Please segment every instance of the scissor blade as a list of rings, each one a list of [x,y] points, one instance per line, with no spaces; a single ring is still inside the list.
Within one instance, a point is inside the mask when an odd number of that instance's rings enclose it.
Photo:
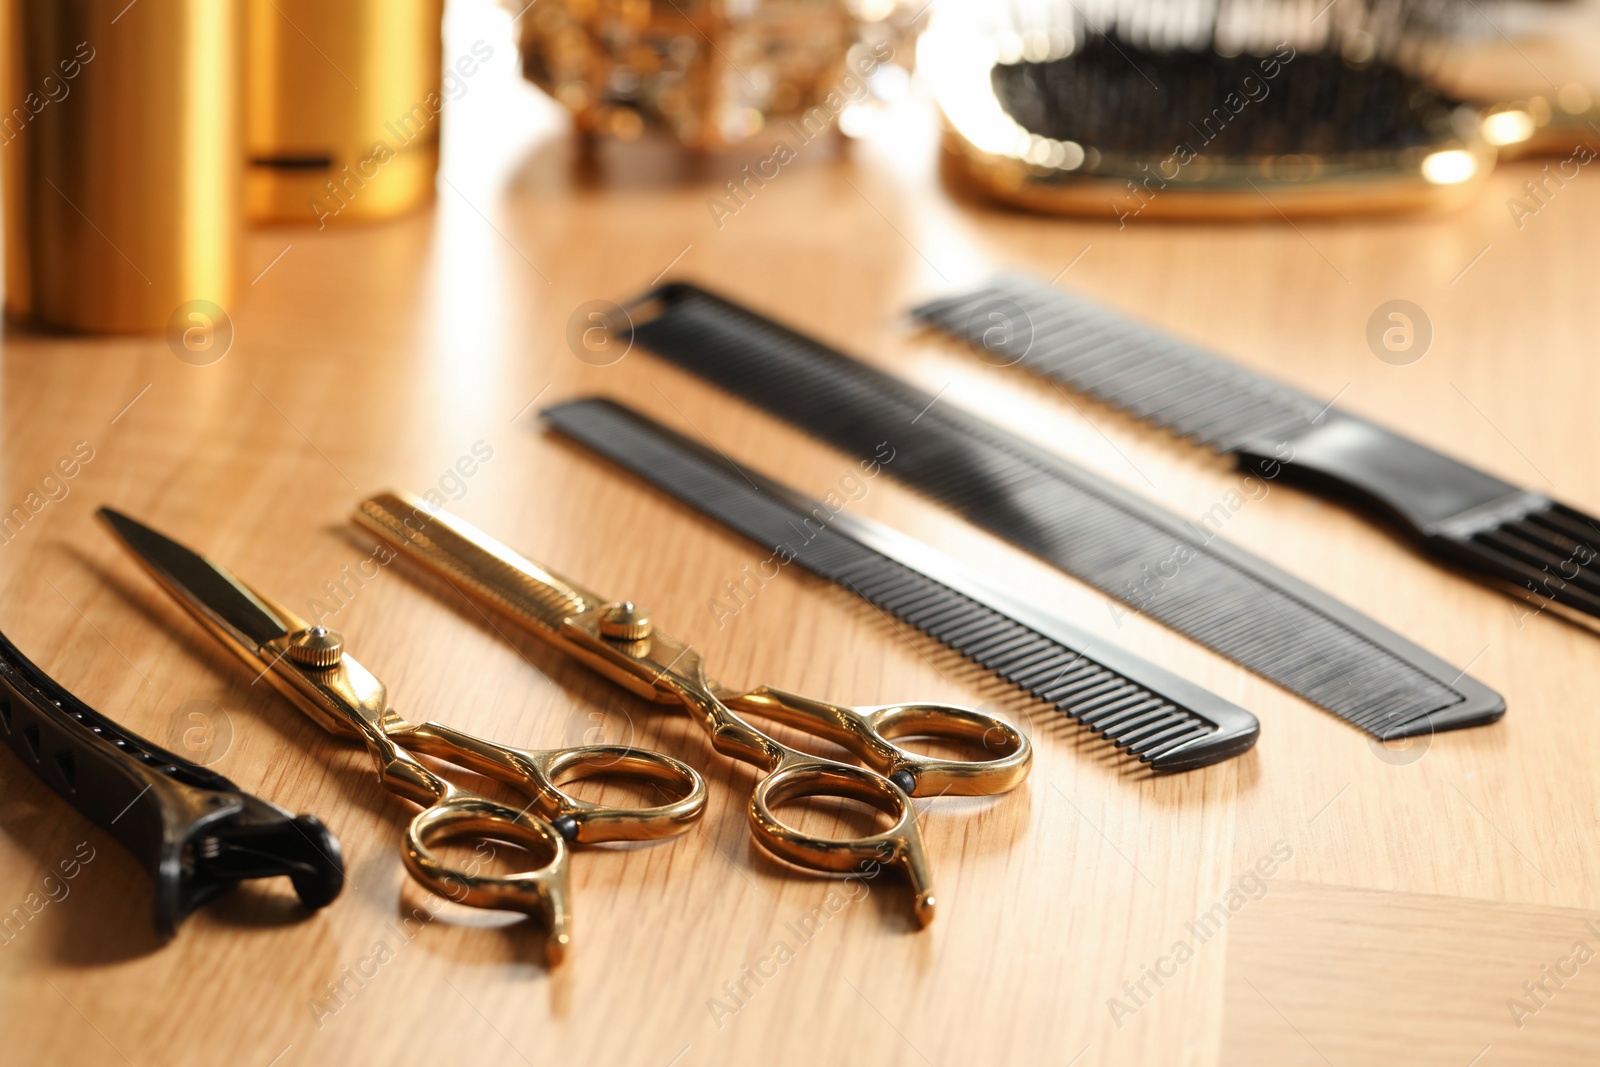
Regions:
[[[263,645],[290,632],[284,620],[259,600],[248,587],[225,568],[164,535],[113,509],[102,507],[96,512],[133,555],[175,596],[192,612],[217,624],[250,653],[258,652]]]

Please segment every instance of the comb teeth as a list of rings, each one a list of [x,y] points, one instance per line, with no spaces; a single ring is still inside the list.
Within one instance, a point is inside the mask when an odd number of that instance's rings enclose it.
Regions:
[[[544,418],[554,427],[676,497],[775,551],[788,551],[803,568],[840,585],[1095,732],[1122,751],[1159,771],[1183,770],[1216,762],[1250,748],[1259,728],[1249,713],[1121,652],[1091,660],[1082,650],[1089,640],[1056,620],[1036,616],[926,547],[917,545],[917,566],[879,549],[896,545],[909,552],[910,540],[796,497],[757,474],[732,468],[728,461],[610,402],[582,399],[545,410]],[[880,548],[863,543],[861,536],[871,537]]]
[[[1524,515],[1476,533],[1465,539],[1451,538],[1456,548],[1474,556],[1477,563],[1516,589],[1527,600],[1542,607],[1551,602],[1569,606],[1592,616],[1600,616],[1600,552],[1600,521],[1569,507],[1552,501]]]
[[[1227,363],[1194,346],[1025,276],[1005,276],[968,293],[919,306],[913,313],[918,320],[966,341],[993,361],[1014,363],[1225,455],[1247,440],[1280,440],[1315,423],[1327,406],[1304,394]]]
[[[796,558],[809,569],[831,579],[1013,685],[1077,721],[1144,763],[1158,763],[1162,755],[1217,732],[1217,726],[1182,708],[989,607],[952,590],[889,559],[864,553],[831,568],[802,554]],[[709,502],[706,509],[721,513],[730,501]],[[985,653],[980,649],[998,645],[1004,652]]]
[[[1224,453],[1239,452],[1242,467],[1248,470],[1272,442],[1295,445],[1295,467],[1313,476],[1301,483],[1373,512],[1422,542],[1423,549],[1490,579],[1541,609],[1553,602],[1600,619],[1600,568],[1595,568],[1600,522],[1581,512],[1515,486],[1403,437],[1196,348],[1024,276],[1004,276],[972,291],[929,302],[913,311],[919,320],[965,340],[992,361],[1018,364],[1146,421]]]
[[[658,313],[634,326],[633,336],[651,351],[857,457],[871,457],[885,437],[896,453],[883,470],[957,511],[971,521],[1379,737],[1396,737],[1492,721],[1504,712],[1499,696],[1404,638],[1244,550],[1226,543],[1204,524],[1187,522],[994,425],[792,330],[695,287],[674,282],[653,293]],[[1255,385],[1253,399],[1215,432],[1234,432],[1263,405],[1277,416],[1306,422],[1309,399]],[[967,297],[939,303],[940,313],[967,318],[980,301]],[[1100,335],[1115,338],[1118,323],[1104,323]],[[1211,374],[1211,367],[1194,366],[1191,374]]]

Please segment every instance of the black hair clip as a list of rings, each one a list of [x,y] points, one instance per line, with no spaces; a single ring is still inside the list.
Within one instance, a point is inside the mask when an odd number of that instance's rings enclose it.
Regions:
[[[154,881],[153,918],[156,931],[165,940],[195,908],[246,879],[289,876],[303,905],[317,909],[335,900],[345,881],[339,842],[315,816],[292,814],[243,790],[223,776],[188,761],[119,726],[83,703],[21,654],[4,635],[0,633],[0,737],[48,785],[82,813],[113,836],[149,870]]]

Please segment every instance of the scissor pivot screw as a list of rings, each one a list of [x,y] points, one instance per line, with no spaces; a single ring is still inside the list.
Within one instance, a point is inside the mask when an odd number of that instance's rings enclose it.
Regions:
[[[342,658],[343,644],[342,635],[321,626],[313,626],[294,635],[286,651],[287,656],[297,664],[320,669],[326,669],[337,665]]]
[[[599,628],[601,634],[610,639],[624,642],[641,640],[650,636],[654,627],[648,615],[629,601],[605,604],[600,611]]]

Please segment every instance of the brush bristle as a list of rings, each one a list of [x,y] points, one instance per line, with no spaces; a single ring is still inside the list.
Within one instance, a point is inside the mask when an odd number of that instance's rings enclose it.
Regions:
[[[1193,158],[1245,158],[1287,155],[1341,156],[1373,151],[1396,151],[1432,143],[1449,134],[1455,101],[1395,66],[1376,60],[1354,66],[1340,54],[1295,52],[1290,46],[1273,55],[1222,55],[1212,52],[1142,52],[1103,36],[1091,37],[1072,55],[1045,61],[996,64],[990,77],[1004,111],[1028,132],[1109,155],[1163,161],[1174,171]]]

